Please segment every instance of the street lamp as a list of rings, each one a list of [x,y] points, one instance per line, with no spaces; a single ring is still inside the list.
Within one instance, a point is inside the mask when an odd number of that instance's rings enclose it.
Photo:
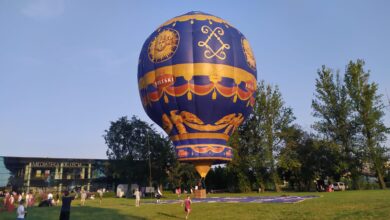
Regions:
[[[149,140],[149,130],[147,130],[146,136],[148,148],[148,153],[149,157],[148,155],[149,171],[149,188],[150,186],[149,190],[151,190],[152,185],[152,181],[151,166],[151,154]],[[152,193],[151,196],[152,198]]]
[[[149,163],[149,187],[152,187],[152,166],[151,157],[150,159],[152,152],[150,152],[149,136],[149,130],[147,130],[146,135],[146,144],[148,145]]]

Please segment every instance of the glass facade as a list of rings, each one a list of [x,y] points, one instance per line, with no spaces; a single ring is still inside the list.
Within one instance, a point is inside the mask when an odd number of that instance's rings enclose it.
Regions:
[[[113,179],[105,174],[107,173],[108,160],[82,159],[45,158],[11,157],[0,157],[0,188],[6,188],[19,191],[26,191],[44,189],[56,190],[60,191],[64,189],[71,189],[75,187],[83,187],[87,190],[96,190],[97,188],[104,187],[104,188],[111,187],[111,183],[108,181]]]

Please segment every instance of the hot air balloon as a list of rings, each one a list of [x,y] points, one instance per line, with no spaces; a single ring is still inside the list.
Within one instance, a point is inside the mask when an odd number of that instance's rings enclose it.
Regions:
[[[212,15],[200,12],[191,12],[171,19],[161,25],[147,38],[140,53],[138,69],[138,81],[141,100],[147,115],[156,123],[166,131],[175,146],[177,158],[181,162],[192,162],[200,176],[204,179],[213,164],[225,163],[232,160],[233,155],[232,148],[226,145],[230,136],[245,119],[253,109],[257,75],[255,58],[249,43],[242,33],[223,19]]]

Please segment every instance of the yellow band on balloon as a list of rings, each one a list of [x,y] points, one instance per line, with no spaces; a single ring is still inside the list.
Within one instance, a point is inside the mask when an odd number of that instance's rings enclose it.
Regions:
[[[162,24],[160,27],[162,27],[178,21],[181,22],[193,20],[198,20],[203,21],[207,20],[212,21],[219,23],[227,24],[231,26],[228,22],[222,19],[215,16],[202,14],[195,14],[191,15],[185,15],[173,18]]]
[[[208,76],[212,79],[224,77],[234,79],[235,83],[238,84],[249,81],[256,82],[255,76],[246,70],[228,65],[223,64],[201,63],[188,63],[186,64],[180,64],[165,66],[151,71],[147,73],[141,78],[139,80],[139,88],[142,89],[146,88],[149,85],[155,83],[157,77],[164,74],[168,74],[174,77],[184,77],[185,80],[189,81],[194,76]]]
[[[172,136],[169,138],[173,141],[176,141],[190,139],[222,139],[227,141],[229,140],[229,136],[225,134],[221,133],[183,133],[185,134],[180,134]]]
[[[197,161],[212,160],[213,161],[217,160],[222,161],[231,161],[232,159],[233,158],[219,157],[199,157],[197,158],[179,158],[176,160],[180,161],[184,161],[188,162]]]

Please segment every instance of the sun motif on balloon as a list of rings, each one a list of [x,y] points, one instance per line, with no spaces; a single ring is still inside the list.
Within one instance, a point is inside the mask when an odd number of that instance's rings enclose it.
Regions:
[[[177,31],[172,29],[165,29],[160,32],[150,43],[148,48],[148,52],[149,58],[152,62],[157,63],[165,61],[172,57],[176,51],[177,48],[179,43],[179,35]]]

